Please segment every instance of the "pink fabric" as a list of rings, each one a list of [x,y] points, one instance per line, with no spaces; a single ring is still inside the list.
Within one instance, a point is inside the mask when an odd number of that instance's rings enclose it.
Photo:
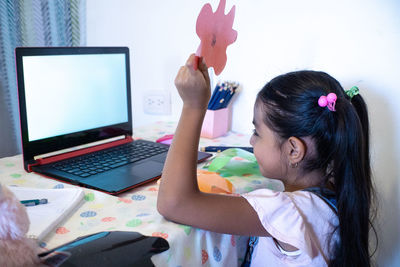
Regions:
[[[39,259],[37,255],[41,250],[35,240],[25,237],[25,236],[28,231],[30,222],[25,206],[23,206],[12,192],[5,186],[0,184],[0,266],[39,266]]]
[[[286,266],[327,266],[331,254],[329,254],[331,245],[328,244],[330,234],[338,223],[337,216],[333,211],[324,201],[314,194],[305,191],[287,192],[278,192],[267,189],[260,189],[243,195],[257,213],[262,224],[272,237],[261,237],[254,251],[252,259],[252,266],[279,266],[283,264]],[[273,237],[278,240],[296,247],[300,250],[300,255],[296,256],[287,256],[282,253],[271,238]],[[331,242],[337,239],[336,232]]]

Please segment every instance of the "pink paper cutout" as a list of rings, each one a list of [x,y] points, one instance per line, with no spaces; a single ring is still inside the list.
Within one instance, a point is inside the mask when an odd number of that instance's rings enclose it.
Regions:
[[[237,31],[232,29],[235,13],[235,6],[233,6],[227,15],[224,14],[226,2],[226,0],[220,0],[219,5],[215,13],[213,13],[211,5],[208,3],[204,5],[197,19],[196,28],[196,32],[201,41],[196,53],[196,56],[203,57],[208,67],[213,67],[216,75],[219,75],[223,70],[226,64],[227,60],[226,50],[228,45],[229,45],[236,41],[237,35]]]

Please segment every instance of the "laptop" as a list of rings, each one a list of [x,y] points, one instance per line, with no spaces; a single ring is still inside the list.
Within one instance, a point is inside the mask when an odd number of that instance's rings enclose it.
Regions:
[[[15,49],[19,100],[20,119],[24,167],[26,171],[38,173],[49,178],[97,190],[115,195],[156,179],[160,177],[168,150],[168,145],[144,140],[134,140],[132,133],[132,118],[129,51],[128,47],[19,47]],[[212,154],[198,152],[198,162],[207,159]]]

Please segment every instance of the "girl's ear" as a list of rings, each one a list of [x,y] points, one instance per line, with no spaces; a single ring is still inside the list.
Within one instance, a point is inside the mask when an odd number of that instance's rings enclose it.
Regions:
[[[291,136],[287,141],[287,153],[289,164],[292,166],[296,166],[302,161],[306,154],[307,146],[305,142],[299,138]]]

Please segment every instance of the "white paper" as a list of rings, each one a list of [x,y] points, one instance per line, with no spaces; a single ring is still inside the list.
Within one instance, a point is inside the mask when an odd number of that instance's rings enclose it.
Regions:
[[[20,187],[8,187],[16,196],[19,200],[42,199],[47,199],[49,203],[25,207],[30,221],[30,226],[27,235],[28,237],[38,239],[36,240],[41,240],[65,218],[66,218],[73,209],[81,202],[84,197],[84,191],[80,188],[49,189],[43,189]]]

